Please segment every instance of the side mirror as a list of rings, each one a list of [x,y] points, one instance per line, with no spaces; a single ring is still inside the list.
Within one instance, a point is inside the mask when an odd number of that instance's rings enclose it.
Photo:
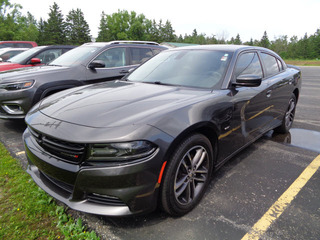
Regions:
[[[41,64],[41,60],[38,58],[32,58],[30,62],[32,63],[30,64]]]
[[[101,60],[95,60],[93,61],[87,66],[91,69],[100,68],[104,68],[105,66],[105,62]]]
[[[251,87],[256,87],[260,86],[262,81],[262,77],[255,75],[242,75],[238,76],[234,85],[238,86]]]
[[[4,59],[0,58],[0,62],[4,61],[2,60]]]

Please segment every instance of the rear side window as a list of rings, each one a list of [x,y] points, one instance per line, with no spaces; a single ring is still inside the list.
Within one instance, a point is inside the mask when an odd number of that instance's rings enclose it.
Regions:
[[[262,78],[263,76],[263,74],[261,64],[258,56],[257,53],[253,52],[249,52],[241,55],[240,56],[237,61],[235,68],[235,72],[234,74],[235,78],[236,78],[241,75],[254,75],[258,76]]]
[[[147,48],[128,48],[130,49],[131,57],[131,65],[141,64],[142,63],[149,59],[154,55],[151,49]]]
[[[262,60],[266,69],[267,78],[268,77],[276,74],[280,72],[279,67],[276,58],[270,55],[265,53],[261,53]]]

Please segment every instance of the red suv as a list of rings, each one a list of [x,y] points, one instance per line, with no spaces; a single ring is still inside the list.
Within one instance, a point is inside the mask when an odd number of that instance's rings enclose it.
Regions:
[[[13,48],[30,48],[38,46],[36,42],[30,41],[0,41],[0,48],[12,47]]]

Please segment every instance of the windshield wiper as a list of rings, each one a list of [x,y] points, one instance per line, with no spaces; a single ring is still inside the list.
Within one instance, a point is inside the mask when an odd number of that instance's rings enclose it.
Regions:
[[[62,65],[51,64],[47,64],[47,66],[55,66],[62,67]]]
[[[153,82],[149,82],[149,83],[158,85],[171,86],[182,86],[182,85],[167,83],[165,83],[160,81],[157,81]]]

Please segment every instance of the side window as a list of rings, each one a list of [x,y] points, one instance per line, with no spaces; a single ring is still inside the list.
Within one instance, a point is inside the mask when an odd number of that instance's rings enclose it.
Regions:
[[[270,55],[265,53],[261,53],[262,59],[263,62],[266,69],[267,78],[268,77],[274,75],[278,73],[279,73],[279,69],[278,65],[277,60],[276,58]]]
[[[18,43],[17,42],[16,47],[23,48],[32,48],[32,45],[29,43]]]
[[[263,77],[263,74],[261,64],[258,56],[257,53],[250,52],[252,53],[245,53],[241,55],[240,56],[237,61],[235,68],[234,74],[235,78],[236,78],[241,75],[245,75],[249,74],[252,75],[256,75],[260,77]]]
[[[1,47],[0,48],[14,47],[13,44],[14,43],[4,43],[0,45]]]
[[[58,57],[62,54],[62,49],[48,49],[50,50],[46,50],[40,53],[33,58],[39,58],[43,64],[47,64]]]
[[[98,55],[94,60],[101,60],[105,62],[105,67],[108,68],[115,67],[119,67],[126,66],[126,49],[124,48],[113,48],[105,51]]]
[[[280,71],[284,70],[283,67],[282,63],[278,58],[277,60]]]
[[[151,49],[147,48],[129,48],[131,53],[131,65],[141,64],[142,63],[149,59],[154,55]]]
[[[163,50],[158,49],[154,49],[152,50],[154,55],[160,54],[159,53]]]

